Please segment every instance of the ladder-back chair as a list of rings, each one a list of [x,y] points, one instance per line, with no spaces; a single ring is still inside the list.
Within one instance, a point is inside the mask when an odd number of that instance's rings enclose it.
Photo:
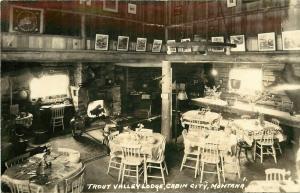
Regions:
[[[272,155],[274,159],[275,163],[277,163],[275,147],[274,146],[274,137],[275,129],[272,127],[265,127],[260,133],[259,139],[255,140],[254,151],[254,161],[257,155],[258,156],[259,156],[261,160],[261,164],[263,161],[263,156],[266,155]],[[257,147],[258,148],[260,149],[259,153],[256,152]],[[265,150],[267,151],[264,151]]]

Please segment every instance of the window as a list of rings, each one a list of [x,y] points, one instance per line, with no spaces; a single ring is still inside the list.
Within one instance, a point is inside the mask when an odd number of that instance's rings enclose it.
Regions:
[[[47,75],[43,76],[40,78],[35,78],[31,81],[30,85],[31,95],[31,99],[35,99],[40,98],[44,99],[51,96],[64,95],[69,95],[68,86],[69,88],[69,79],[67,75],[63,74],[60,74],[56,75]]]
[[[249,68],[247,69],[232,69],[229,74],[229,88],[230,90],[234,90],[238,93],[245,95],[245,94],[250,95],[255,95],[256,92],[261,92],[263,88],[262,83],[262,77],[263,79],[262,70],[260,69]]]

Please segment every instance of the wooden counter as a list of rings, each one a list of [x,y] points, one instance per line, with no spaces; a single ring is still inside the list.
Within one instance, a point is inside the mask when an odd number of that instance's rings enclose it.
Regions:
[[[256,114],[257,112],[262,113],[267,117],[265,118],[275,118],[279,120],[280,120],[281,124],[284,125],[300,129],[300,114],[297,114],[292,116],[287,112],[282,111],[265,107],[263,106],[257,105],[253,105],[241,102],[237,102],[232,106],[228,106],[227,102],[220,99],[200,98],[194,98],[196,99],[191,99],[192,103],[193,104],[199,106],[205,106],[203,107],[209,106],[211,109],[219,111],[242,115],[243,114]]]

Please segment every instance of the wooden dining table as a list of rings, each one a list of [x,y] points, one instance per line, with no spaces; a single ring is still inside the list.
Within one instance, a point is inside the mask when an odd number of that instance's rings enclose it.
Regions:
[[[30,184],[34,184],[41,187],[42,191],[46,193],[64,193],[66,188],[65,185],[65,179],[70,177],[79,172],[83,165],[76,157],[74,160],[74,156],[78,156],[78,152],[70,149],[69,153],[58,151],[58,149],[53,149],[50,154],[46,156],[46,161],[51,163],[51,165],[43,169],[43,173],[40,166],[44,153],[35,155],[7,169],[2,176],[2,181],[5,183],[12,183],[16,180],[20,180],[26,183]],[[65,147],[64,150],[68,150]]]

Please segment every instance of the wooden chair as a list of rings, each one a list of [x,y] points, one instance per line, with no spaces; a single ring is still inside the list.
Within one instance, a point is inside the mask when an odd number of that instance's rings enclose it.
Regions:
[[[163,140],[159,148],[157,153],[157,157],[154,157],[146,158],[146,166],[147,172],[149,167],[149,169],[153,168],[156,169],[160,169],[161,173],[161,176],[156,176],[152,175],[152,176],[147,173],[146,177],[149,178],[157,178],[162,179],[164,184],[165,184],[165,178],[164,173],[165,171],[168,176],[168,171],[167,166],[165,160],[165,147],[166,141],[164,137]]]
[[[202,148],[201,149],[201,160],[200,158],[201,164],[201,169],[200,183],[202,183],[203,179],[203,175],[204,173],[208,173],[217,174],[218,178],[218,183],[221,184],[220,173],[221,175],[222,169],[219,165],[221,162],[218,146],[217,144],[210,143],[206,143],[204,147]],[[211,171],[205,171],[204,168],[206,164],[213,165],[217,166],[216,167],[217,172]]]
[[[9,168],[13,166],[22,162],[30,157],[30,152],[23,154],[12,159],[5,162],[6,169],[7,168]]]
[[[260,157],[261,159],[261,164],[263,161],[263,155],[272,155],[274,159],[275,163],[277,163],[275,147],[274,146],[274,128],[272,127],[266,127],[260,132],[260,136],[259,139],[255,140],[254,151],[254,161],[256,157],[256,155]],[[258,153],[256,152],[256,148],[260,148],[260,152]],[[263,150],[266,149],[266,151]],[[271,151],[269,150],[270,148],[271,150]]]
[[[107,173],[108,175],[110,171],[110,167],[111,168],[118,170],[120,174],[121,164],[122,156],[122,152],[110,152],[110,157]],[[119,131],[116,131],[112,133],[108,136],[108,140],[111,141],[117,136],[119,135]],[[118,181],[120,181],[120,176],[119,174]]]
[[[79,172],[69,178],[65,179],[65,188],[66,186],[65,192],[77,193],[81,193],[82,192],[84,187],[84,183],[85,179],[84,180],[85,170],[85,166],[83,166]]]
[[[196,178],[198,172],[200,157],[200,147],[196,146],[192,147],[191,146],[188,142],[186,138],[187,136],[187,130],[184,129],[182,133],[183,137],[184,145],[184,154],[180,169],[181,172],[183,168],[183,167],[192,168],[190,169],[195,169],[195,172],[194,177]],[[189,161],[194,161],[196,166],[186,165],[186,163],[189,159]]]
[[[31,183],[28,181],[24,180],[10,179],[5,176],[2,176],[2,182],[3,182],[8,185],[9,188],[12,193],[43,193],[43,190],[41,186]]]
[[[55,106],[51,108],[52,117],[51,118],[53,133],[54,133],[55,126],[56,127],[62,127],[63,131],[64,129],[64,106]]]
[[[275,149],[279,150],[280,154],[282,154],[282,151],[279,140],[278,139],[274,139],[275,143]],[[277,119],[273,118],[272,117],[271,122],[279,127],[280,127],[280,121]]]
[[[143,164],[144,160],[144,157],[141,156],[141,145],[129,144],[125,144],[123,145],[122,146],[122,153],[123,157],[121,163],[121,184],[123,184],[124,179],[125,175],[127,177],[136,178],[136,183],[139,184],[139,179],[140,173],[143,169],[143,167],[139,168],[139,166]],[[131,175],[131,172],[135,172],[135,175]]]
[[[282,181],[287,180],[286,177],[290,177],[291,173],[290,171],[287,171],[284,169],[270,168],[265,170],[266,177],[266,181]]]

